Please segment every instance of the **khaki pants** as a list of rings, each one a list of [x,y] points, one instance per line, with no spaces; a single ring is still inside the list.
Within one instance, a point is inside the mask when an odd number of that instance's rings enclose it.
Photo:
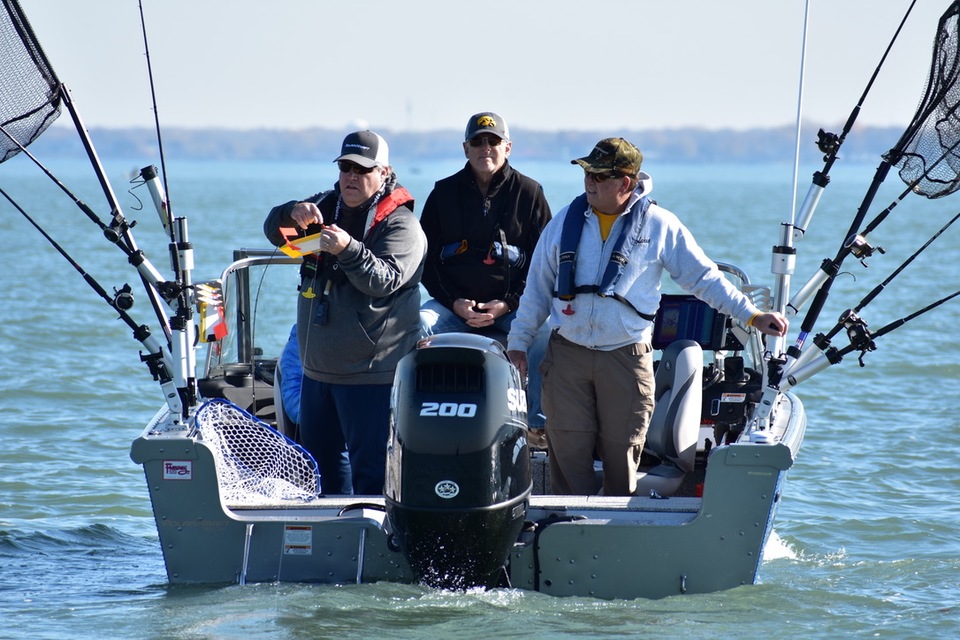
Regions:
[[[552,490],[555,494],[595,494],[599,489],[593,464],[595,450],[603,464],[602,494],[610,496],[632,495],[636,488],[636,472],[654,405],[654,385],[652,348],[649,344],[639,343],[611,351],[594,350],[573,343],[554,332],[551,336],[546,355],[542,363],[543,383],[542,403],[545,414]]]

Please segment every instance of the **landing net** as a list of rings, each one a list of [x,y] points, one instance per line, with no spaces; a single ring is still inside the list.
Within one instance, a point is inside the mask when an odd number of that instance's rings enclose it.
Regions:
[[[933,58],[924,94],[913,121],[891,154],[891,163],[900,168],[899,176],[914,192],[930,198],[937,198],[948,195],[960,188],[960,93],[960,2],[954,1],[941,18],[933,48]],[[902,149],[902,155],[897,155],[897,149]]]
[[[202,439],[213,452],[222,499],[225,504],[243,506],[274,506],[282,502],[312,500],[320,493],[320,478],[316,462],[308,452],[285,436],[232,403],[219,399],[213,399],[204,403],[196,414],[196,426]]]
[[[20,146],[11,140],[10,135],[26,148],[53,123],[60,114],[60,84],[21,9],[15,0],[0,0],[0,94],[0,125],[6,133],[0,132],[0,162],[6,161],[21,151]]]

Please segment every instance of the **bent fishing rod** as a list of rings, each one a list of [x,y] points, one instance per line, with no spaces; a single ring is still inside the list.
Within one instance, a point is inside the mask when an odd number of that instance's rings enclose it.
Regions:
[[[128,312],[133,307],[133,295],[129,285],[125,284],[119,291],[115,289],[113,297],[75,260],[4,190],[0,187],[0,193],[53,247],[81,276],[84,280],[105,302],[119,314],[119,318],[132,330],[134,338],[144,346],[149,354],[140,356],[142,362],[146,364],[154,380],[160,383],[167,405],[174,416],[182,415],[183,410],[181,399],[172,374],[173,368],[170,354],[152,334],[148,326],[138,324]]]

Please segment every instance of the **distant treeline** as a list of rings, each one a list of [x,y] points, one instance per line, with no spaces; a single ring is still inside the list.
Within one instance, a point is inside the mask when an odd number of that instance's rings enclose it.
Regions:
[[[795,148],[795,127],[785,126],[744,130],[691,128],[600,131],[542,131],[519,128],[512,129],[513,156],[520,159],[563,160],[586,154],[599,139],[611,136],[622,136],[638,145],[646,157],[660,162],[695,163],[739,162],[745,163],[792,162]],[[298,130],[276,129],[253,129],[249,130],[170,128],[161,131],[164,150],[169,159],[214,160],[270,160],[325,161],[338,151],[341,140],[349,130],[314,128]],[[462,130],[398,131],[377,129],[389,142],[392,158],[407,160],[462,158]],[[90,128],[90,135],[100,157],[127,158],[156,157],[158,148],[155,130],[150,128]],[[851,161],[879,161],[881,155],[895,145],[903,130],[895,127],[863,127],[852,130],[845,139],[840,155]],[[58,124],[44,133],[34,146],[36,151],[51,155],[83,154],[75,129]],[[801,131],[801,161],[820,162],[823,154],[816,148],[819,128],[840,135],[841,128],[806,124]]]

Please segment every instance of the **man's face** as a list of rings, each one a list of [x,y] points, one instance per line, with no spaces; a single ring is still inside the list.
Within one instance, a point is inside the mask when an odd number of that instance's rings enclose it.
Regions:
[[[629,178],[615,172],[591,173],[585,171],[584,183],[588,204],[600,212],[610,214],[622,212],[631,192],[629,188]]]
[[[370,171],[350,161],[341,161],[338,163],[340,170],[339,183],[342,199],[347,206],[354,207],[358,206],[373,196],[381,187],[386,178],[388,172],[388,168],[374,167]]]
[[[503,166],[509,156],[511,148],[511,142],[500,138],[492,133],[480,133],[464,143],[464,150],[469,163],[474,172],[482,176],[491,176]]]

